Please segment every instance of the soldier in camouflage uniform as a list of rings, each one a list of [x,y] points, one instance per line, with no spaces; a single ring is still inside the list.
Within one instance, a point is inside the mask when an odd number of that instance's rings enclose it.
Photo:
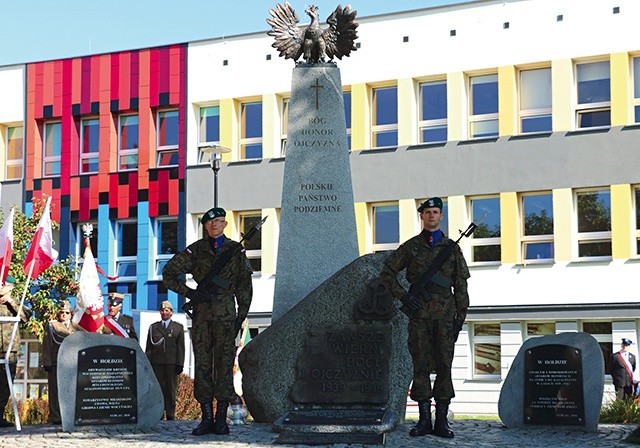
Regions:
[[[20,305],[20,301],[16,300],[11,297],[15,283],[15,279],[10,275],[6,278],[5,283],[0,289],[0,316],[5,317],[13,317],[17,316]],[[4,366],[2,364],[0,374],[0,427],[12,427],[14,424],[4,419],[4,412],[10,396],[11,395]],[[5,322],[0,324],[0,357],[6,358],[12,335],[14,322]],[[11,350],[8,354],[9,367],[12,380],[15,377],[17,364],[17,356],[20,346],[20,331],[18,329],[13,340]],[[31,311],[23,307],[20,315],[21,321],[27,321]]]
[[[448,438],[454,437],[447,420],[447,414],[451,398],[455,397],[451,375],[455,341],[465,319],[469,302],[467,287],[467,279],[471,276],[459,246],[445,236],[439,226],[443,218],[441,198],[430,198],[418,207],[423,226],[422,232],[404,243],[387,258],[381,273],[381,281],[391,292],[395,298],[402,299],[407,293],[397,280],[397,274],[406,268],[406,278],[412,284],[420,280],[439,252],[449,244],[454,244],[453,251],[442,267],[433,278],[428,288],[432,300],[424,305],[409,322],[409,333],[408,344],[413,363],[413,383],[411,391],[411,398],[418,402],[420,415],[418,423],[409,433],[413,436],[420,436],[431,433]],[[436,426],[432,426],[430,409],[432,396],[436,400]],[[436,379],[432,389],[429,373],[436,371]]]
[[[196,400],[201,404],[202,414],[202,422],[192,431],[197,436],[209,433],[228,434],[229,430],[226,420],[227,409],[230,401],[235,398],[232,372],[235,354],[235,338],[244,320],[247,316],[252,298],[252,271],[241,245],[225,237],[223,233],[227,224],[225,209],[215,207],[207,211],[201,219],[206,235],[173,257],[163,269],[163,280],[166,287],[190,299],[193,303],[193,312],[192,337],[195,359],[195,371],[194,394]],[[199,285],[197,289],[188,288],[182,276],[187,273],[191,273],[195,281],[200,283],[211,269],[219,255],[228,250],[234,251],[232,257],[223,267],[210,285]],[[212,403],[214,396],[217,401],[216,412],[214,421]]]

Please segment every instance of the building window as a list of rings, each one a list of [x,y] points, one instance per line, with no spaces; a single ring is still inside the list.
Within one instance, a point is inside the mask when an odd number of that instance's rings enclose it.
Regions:
[[[43,177],[58,176],[61,174],[61,125],[60,121],[55,123],[45,123],[44,127],[43,150]]]
[[[527,322],[526,325],[526,335],[527,339],[532,337],[548,335],[552,335],[556,334],[556,326],[555,322]]]
[[[199,107],[199,127],[198,148],[199,146],[198,162],[202,164],[206,163],[210,165],[212,153],[207,153],[202,151],[201,148],[219,144],[220,138],[220,110],[219,106]]]
[[[24,152],[23,148],[24,134],[23,126],[18,126],[16,127],[8,127],[7,131],[6,152],[6,166],[5,179],[8,180],[22,179],[23,156]]]
[[[612,322],[582,322],[582,331],[591,334],[597,341],[601,349],[603,355],[605,367],[605,374],[611,374],[611,369],[610,360],[613,353],[612,332]]]
[[[286,154],[286,148],[288,129],[288,122],[289,110],[290,98],[282,98],[281,105],[281,133],[280,137],[281,143],[281,155],[283,158]]]
[[[576,193],[578,229],[578,256],[581,258],[594,258],[603,257],[608,260],[612,255],[611,234],[611,215],[610,190],[596,190]]]
[[[22,401],[28,399],[37,399],[47,395],[47,374],[38,362],[33,362],[33,360],[42,359],[42,343],[30,333],[23,333],[21,337],[21,342],[17,348],[17,359],[16,374],[13,382],[16,399]]]
[[[552,104],[551,81],[551,68],[539,68],[541,69],[524,70],[520,71],[519,108],[519,113],[520,133],[525,134],[529,133],[548,132],[552,131]]]
[[[170,218],[166,219],[157,219],[155,223],[155,269],[154,273],[156,277],[161,277],[163,268],[166,264],[178,250],[178,221],[174,218]]]
[[[469,135],[471,139],[494,137],[498,137],[498,78],[497,74],[489,74],[491,75],[474,76],[469,78],[469,95],[470,103],[469,108],[470,112],[469,119]]]
[[[522,248],[522,256],[525,263],[545,262],[552,261],[554,257],[553,220],[553,214],[552,193],[543,193],[541,194],[529,194],[521,196]]]
[[[99,166],[99,118],[81,119],[80,152],[80,174],[93,173],[97,173]]]
[[[261,247],[261,229],[249,240],[243,242],[245,253],[254,273],[261,273],[261,258],[262,254]],[[249,230],[260,222],[262,218],[259,213],[243,213],[239,215],[239,227],[240,231],[243,235],[247,234]]]
[[[119,117],[118,148],[119,171],[133,170],[137,169],[138,165],[139,128],[139,120],[138,115],[123,115]]]
[[[473,254],[472,259],[474,263],[488,262],[492,264],[501,260],[500,235],[501,237],[500,216],[500,201],[498,197],[490,197],[486,198],[475,198],[471,199],[471,203],[472,221],[478,225],[472,236],[471,241]]]
[[[178,110],[171,110],[167,111],[159,111],[157,123],[158,124],[157,139],[157,167],[168,166],[174,166],[178,165],[179,124],[178,120],[179,116]]]
[[[633,101],[634,109],[634,123],[640,123],[640,57],[634,57],[632,62],[633,70],[633,79],[634,97]]]
[[[501,372],[501,355],[500,332],[500,323],[477,323],[473,325],[473,362],[474,368],[473,372],[475,377],[499,376]]]
[[[585,63],[576,65],[577,88],[576,129],[582,129],[596,127],[608,127],[611,123],[610,113],[611,109],[610,80],[610,65],[609,61]]]
[[[351,92],[346,90],[343,94],[343,100],[345,115],[345,119],[347,139],[347,149],[351,150]]]
[[[426,143],[447,142],[447,89],[446,80],[420,83],[420,116],[418,125],[419,129],[421,143]]]
[[[373,101],[372,122],[372,147],[376,148],[397,146],[398,142],[398,115],[397,92],[397,87],[374,88],[372,92]]]
[[[116,273],[122,281],[126,280],[131,281],[136,279],[137,271],[136,261],[137,261],[137,221],[118,221],[116,224]]]
[[[635,224],[636,254],[640,256],[640,188],[636,188],[634,191],[634,195],[635,201],[634,200],[635,212],[636,215],[635,220]]]
[[[381,204],[372,206],[373,252],[392,250],[396,249],[399,245],[399,209],[397,204]]]
[[[241,104],[241,124],[240,147],[240,159],[258,159],[262,158],[263,149],[262,146],[262,102],[248,102]]]

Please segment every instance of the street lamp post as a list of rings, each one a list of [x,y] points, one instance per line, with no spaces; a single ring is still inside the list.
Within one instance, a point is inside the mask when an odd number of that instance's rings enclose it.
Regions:
[[[214,144],[206,146],[200,148],[201,151],[206,154],[210,154],[210,158],[211,168],[214,174],[214,207],[218,207],[218,173],[220,169],[220,164],[221,160],[220,158],[221,154],[231,152],[231,149],[217,144]]]

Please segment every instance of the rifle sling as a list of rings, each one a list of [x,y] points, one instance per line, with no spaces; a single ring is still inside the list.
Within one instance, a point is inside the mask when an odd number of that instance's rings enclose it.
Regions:
[[[230,245],[228,249],[222,250],[218,255],[212,267],[202,280],[202,281],[198,283],[198,288],[204,288],[208,286],[218,275],[230,260],[234,254],[235,250],[234,246]]]
[[[450,256],[453,248],[452,242],[448,242],[445,248],[440,251],[430,266],[420,279],[419,281],[414,284],[421,289],[425,288],[431,282],[433,278],[441,268]]]

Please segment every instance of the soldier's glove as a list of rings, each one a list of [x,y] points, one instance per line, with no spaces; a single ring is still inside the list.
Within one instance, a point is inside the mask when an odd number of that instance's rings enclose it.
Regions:
[[[183,365],[176,365],[176,367],[175,374],[178,375],[182,373],[183,371]]]
[[[245,319],[246,318],[239,315],[235,318],[234,325],[234,333],[232,333],[237,337],[242,327],[242,325]]]
[[[189,289],[185,295],[185,296],[194,302],[202,302],[206,300],[207,299],[207,295],[202,291],[198,289],[187,288]]]
[[[414,318],[423,306],[421,298],[407,293],[400,298],[400,302],[402,303],[400,310],[410,318]]]
[[[459,334],[463,327],[464,321],[463,319],[456,317],[454,320],[453,326],[454,334],[454,342],[457,342],[459,335]]]

